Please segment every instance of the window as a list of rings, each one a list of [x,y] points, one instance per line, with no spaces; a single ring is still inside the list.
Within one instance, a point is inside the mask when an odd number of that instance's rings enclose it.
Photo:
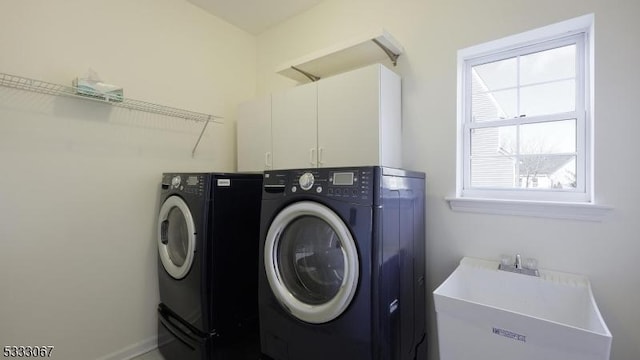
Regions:
[[[457,197],[451,201],[466,199],[503,200],[526,202],[580,203],[593,204],[592,157],[592,45],[593,14],[458,51],[458,136]]]
[[[465,82],[463,122],[464,156],[464,193],[482,197],[520,198],[552,200],[587,200],[587,141],[579,136],[587,133],[587,118],[585,80],[585,32],[574,35],[465,60],[464,73]]]

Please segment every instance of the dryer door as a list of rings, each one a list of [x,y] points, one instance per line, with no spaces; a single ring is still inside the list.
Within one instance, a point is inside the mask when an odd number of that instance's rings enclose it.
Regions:
[[[164,268],[174,279],[181,279],[185,277],[193,264],[195,248],[195,226],[192,215],[186,203],[179,196],[170,196],[162,205],[159,213],[158,230],[158,239],[159,255]]]
[[[326,206],[310,201],[301,201],[293,204],[283,209],[272,222],[265,240],[264,257],[266,274],[272,291],[284,307],[295,317],[308,323],[324,323],[335,319],[349,306],[357,288],[359,276],[359,261],[356,245],[348,228],[338,215]]]

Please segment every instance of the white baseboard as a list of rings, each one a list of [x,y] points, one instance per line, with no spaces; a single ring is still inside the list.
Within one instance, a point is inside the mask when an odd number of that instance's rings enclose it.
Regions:
[[[129,360],[148,352],[156,348],[158,343],[157,336],[154,336],[149,338],[133,344],[125,348],[104,356],[96,360]]]

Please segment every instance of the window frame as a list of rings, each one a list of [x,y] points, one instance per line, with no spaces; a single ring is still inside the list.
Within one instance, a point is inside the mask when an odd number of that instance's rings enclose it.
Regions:
[[[456,177],[456,196],[446,198],[453,211],[478,212],[509,215],[521,215],[599,221],[612,207],[595,204],[593,152],[594,146],[593,120],[594,72],[594,14],[589,14],[500,39],[458,50],[457,115]],[[475,60],[485,63],[490,59],[499,59],[510,58],[504,54],[522,53],[521,55],[533,53],[535,49],[553,49],[555,44],[572,43],[577,37],[576,58],[583,58],[576,62],[576,98],[575,111],[563,114],[568,118],[576,119],[576,178],[581,177],[579,184],[574,191],[545,189],[470,188],[470,160],[471,84],[467,74],[471,75],[471,67]],[[521,123],[519,118],[501,120],[475,123],[478,128],[493,126],[504,120],[504,124]],[[553,115],[534,116],[525,118],[526,122],[542,122],[561,119]]]
[[[462,126],[463,146],[463,186],[461,193],[463,197],[503,199],[566,201],[589,202],[591,197],[587,190],[591,183],[586,175],[590,170],[590,160],[588,154],[590,143],[586,138],[589,131],[587,121],[587,102],[586,70],[588,66],[585,62],[586,34],[581,32],[571,35],[540,42],[532,45],[522,46],[478,57],[464,58],[464,69],[462,74],[464,85]],[[575,189],[530,189],[508,188],[480,188],[471,186],[471,129],[494,128],[504,126],[515,126],[576,119],[576,175],[577,185]],[[475,66],[530,54],[576,44],[575,91],[575,102],[574,111],[532,116],[477,122],[471,121],[472,115],[472,101],[471,70]]]

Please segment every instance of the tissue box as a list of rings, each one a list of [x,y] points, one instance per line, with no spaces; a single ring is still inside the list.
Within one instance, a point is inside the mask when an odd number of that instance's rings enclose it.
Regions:
[[[77,78],[73,80],[73,86],[75,89],[77,94],[88,96],[111,102],[123,102],[123,89],[115,85],[108,84],[93,80],[82,78]]]

